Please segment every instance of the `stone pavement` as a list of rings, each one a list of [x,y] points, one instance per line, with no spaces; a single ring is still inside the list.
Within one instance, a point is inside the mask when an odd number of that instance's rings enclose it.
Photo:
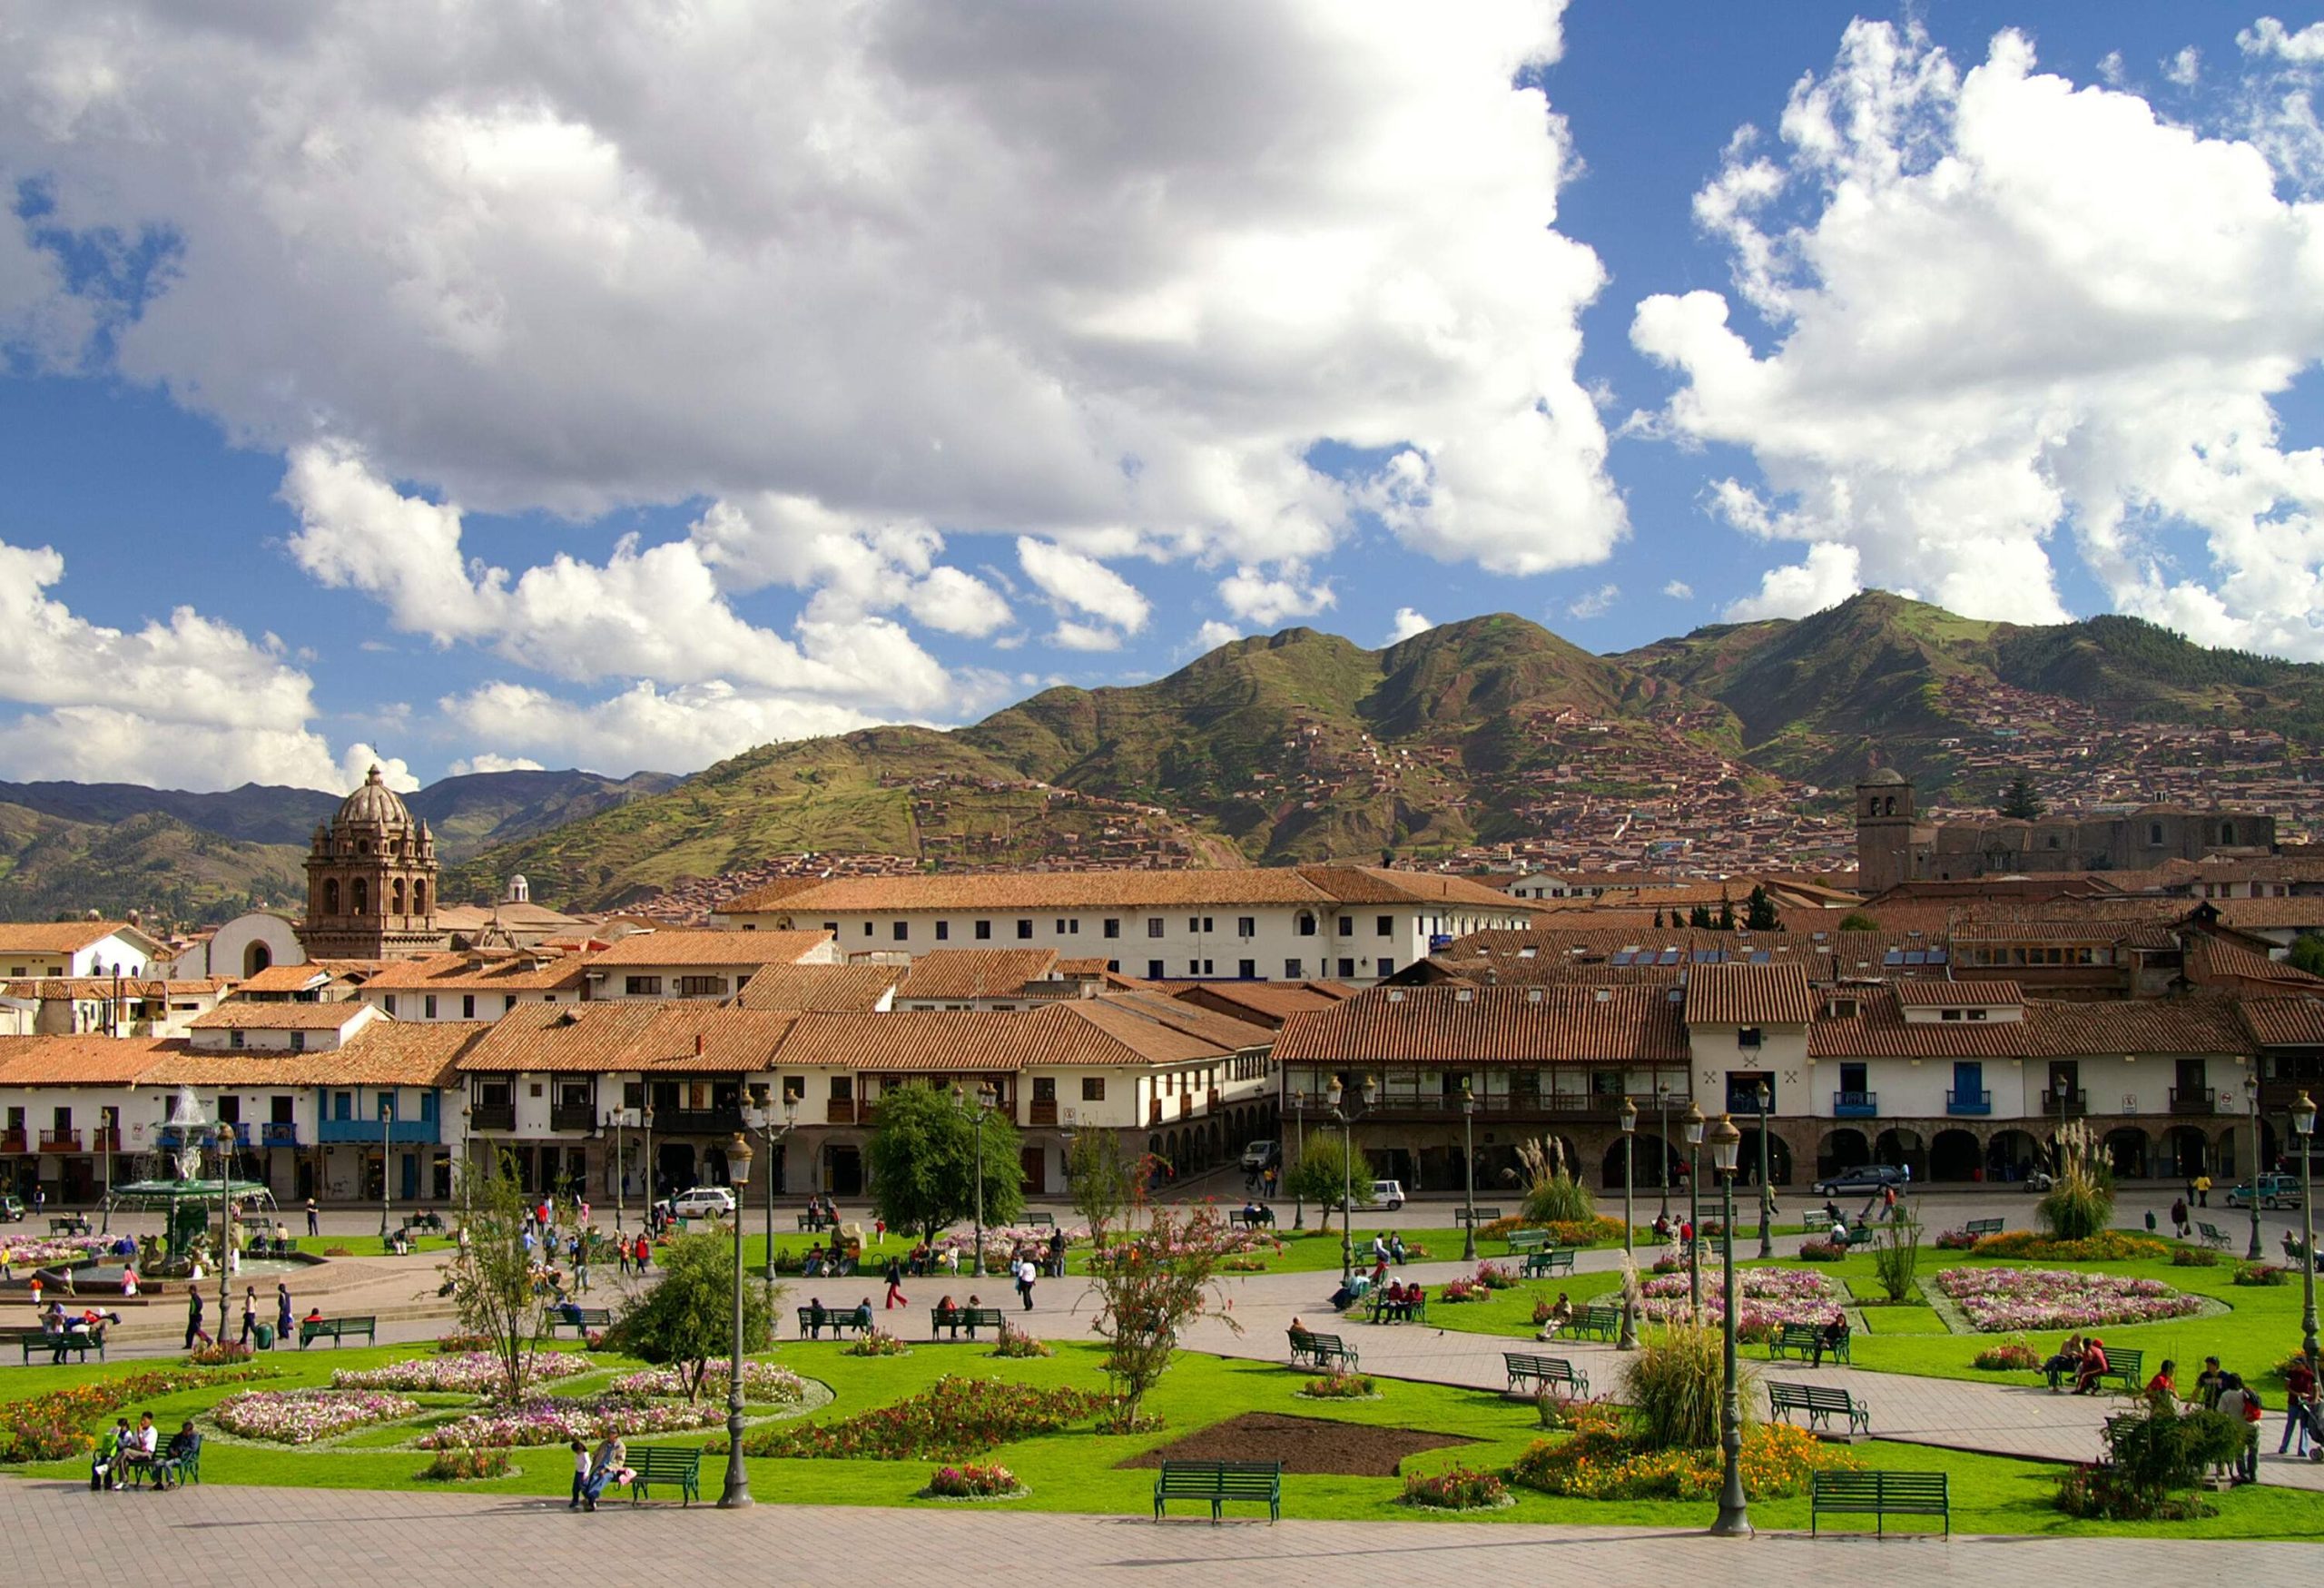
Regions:
[[[767,1504],[742,1513],[609,1502],[596,1515],[568,1514],[560,1500],[203,1485],[156,1496],[93,1494],[78,1484],[0,1483],[0,1524],[15,1581],[75,1585],[135,1582],[391,1583],[398,1588],[466,1588],[479,1582],[723,1583],[894,1588],[1210,1588],[1264,1581],[1271,1588],[1337,1588],[1376,1578],[1403,1588],[1474,1588],[1478,1583],[1584,1580],[1610,1587],[1721,1579],[1796,1582],[1827,1571],[1901,1585],[1987,1584],[2001,1581],[2104,1581],[2112,1588],[2177,1588],[2209,1577],[2249,1588],[2309,1588],[2319,1562],[2314,1546],[2223,1541],[1825,1537],[1773,1533],[1745,1543],[1655,1530],[1444,1523],[1258,1523],[1008,1514],[934,1505],[901,1512]]]

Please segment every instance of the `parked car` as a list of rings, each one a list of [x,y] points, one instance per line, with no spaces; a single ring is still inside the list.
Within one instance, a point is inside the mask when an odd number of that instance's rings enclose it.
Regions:
[[[1280,1143],[1270,1139],[1247,1142],[1240,1159],[1240,1167],[1245,1174],[1257,1174],[1279,1164],[1281,1159]]]
[[[1393,1179],[1375,1179],[1372,1184],[1370,1206],[1376,1209],[1383,1209],[1393,1212],[1401,1209],[1406,1198],[1400,1182]]]
[[[676,1218],[723,1218],[735,1211],[736,1199],[733,1190],[724,1187],[698,1187],[684,1192],[671,1201],[671,1212]]]
[[[2301,1188],[2297,1175],[2264,1172],[2257,1177],[2256,1194],[2260,1207],[2269,1209],[2285,1208],[2297,1209],[2301,1206]],[[2230,1189],[2225,1194],[2225,1204],[2230,1208],[2248,1208],[2255,1196],[2254,1183],[2246,1182]]]
[[[27,1210],[21,1198],[12,1194],[0,1194],[0,1222],[15,1223],[24,1221],[27,1217]]]
[[[1902,1192],[1909,1184],[1903,1170],[1895,1165],[1866,1164],[1846,1169],[1836,1175],[1815,1182],[1812,1189],[1817,1196],[1833,1197],[1853,1193],[1874,1194],[1893,1186]]]

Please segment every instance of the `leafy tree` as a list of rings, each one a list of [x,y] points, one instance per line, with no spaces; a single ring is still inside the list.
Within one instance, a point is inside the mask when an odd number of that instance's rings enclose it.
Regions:
[[[1341,1205],[1345,1187],[1368,1189],[1374,1172],[1361,1147],[1349,1155],[1337,1130],[1319,1129],[1309,1134],[1302,1143],[1298,1164],[1290,1173],[1290,1188],[1295,1198],[1310,1201],[1327,1210]]]
[[[925,1085],[914,1084],[886,1091],[879,1100],[876,1128],[867,1149],[874,1178],[873,1196],[881,1216],[892,1229],[915,1231],[931,1242],[948,1226],[972,1218],[977,1210],[977,1148],[980,1133],[972,1101]],[[981,1122],[983,1216],[987,1226],[1006,1225],[1019,1217],[1024,1203],[1018,1130],[1011,1120],[997,1111]]]
[[[2324,937],[2312,933],[2303,933],[2292,943],[2289,955],[2289,963],[2295,968],[2312,974],[2324,976]]]
[[[484,1174],[470,1176],[464,1222],[468,1239],[444,1267],[458,1316],[465,1330],[487,1337],[500,1370],[499,1396],[512,1402],[519,1397],[530,1376],[534,1355],[547,1334],[556,1297],[536,1281],[534,1257],[524,1243],[528,1212],[534,1199],[520,1188],[512,1159],[503,1150],[487,1159]]]
[[[1167,1207],[1152,1209],[1146,1230],[1128,1237],[1092,1262],[1089,1285],[1100,1303],[1092,1328],[1108,1345],[1104,1365],[1122,1406],[1119,1425],[1126,1431],[1137,1426],[1141,1403],[1170,1366],[1183,1329],[1204,1315],[1215,1316],[1239,1335],[1219,1273],[1220,1262],[1231,1242],[1216,1210],[1202,1205],[1182,1218]]]
[[[1837,930],[1844,932],[1876,932],[1880,930],[1878,923],[1875,919],[1860,912],[1850,912],[1840,922]]]
[[[1124,1153],[1116,1131],[1086,1128],[1074,1135],[1067,1154],[1067,1170],[1073,1206],[1089,1228],[1097,1250],[1106,1250],[1108,1226],[1119,1218],[1137,1193],[1143,1174],[1139,1161]]]
[[[1663,912],[1660,908],[1657,907],[1653,919],[1653,926],[1656,931],[1665,930],[1665,920]]]
[[[669,1243],[659,1256],[660,1280],[653,1287],[634,1296],[623,1307],[608,1336],[608,1347],[658,1366],[675,1365],[690,1402],[699,1398],[712,1357],[727,1355],[734,1345],[734,1248],[731,1238],[713,1231],[684,1236]],[[743,1355],[764,1349],[773,1342],[773,1293],[753,1282],[743,1287]]]
[[[1714,922],[1709,908],[1707,904],[1696,903],[1689,912],[1687,924],[1692,929],[1713,930]]]
[[[2000,814],[2012,819],[2030,821],[2037,819],[2043,814],[2044,805],[2035,793],[2029,778],[2021,772],[2013,778],[2000,803]]]
[[[1733,902],[1722,891],[1717,919],[1717,928],[1721,931],[1732,931],[1735,926],[1735,915]]]
[[[1753,932],[1774,931],[1779,926],[1779,920],[1775,903],[1763,884],[1755,884],[1746,901],[1745,925]]]

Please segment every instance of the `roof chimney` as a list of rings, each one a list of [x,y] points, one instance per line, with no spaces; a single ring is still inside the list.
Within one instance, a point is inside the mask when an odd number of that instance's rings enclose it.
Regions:
[[[698,1030],[694,1036],[694,1053],[698,1056],[704,1055],[706,1050],[706,1034]]]

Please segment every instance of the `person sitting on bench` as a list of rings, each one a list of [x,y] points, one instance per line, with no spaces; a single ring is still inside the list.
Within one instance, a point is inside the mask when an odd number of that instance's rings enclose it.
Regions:
[[[859,1332],[868,1334],[873,1326],[873,1311],[870,1300],[868,1297],[862,1299],[852,1315],[855,1327]]]
[[[153,1466],[155,1489],[168,1488],[173,1476],[178,1487],[184,1484],[183,1466],[199,1449],[199,1437],[191,1420],[186,1420],[171,1438],[158,1461]]]
[[[1344,1279],[1328,1298],[1328,1303],[1335,1312],[1344,1312],[1361,1294],[1351,1280]]]
[[[2087,1342],[2077,1371],[2073,1394],[2080,1396],[2089,1393],[2093,1385],[2110,1371],[2110,1366],[2102,1340],[2093,1336]]]
[[[821,1330],[829,1321],[828,1312],[819,1297],[811,1297],[808,1311],[807,1322],[810,1339],[819,1339]]]
[[[1406,1259],[1406,1250],[1399,1234],[1392,1232],[1389,1237],[1389,1256],[1392,1262],[1400,1267],[1403,1265]]]
[[[117,1418],[113,1429],[102,1435],[93,1454],[90,1485],[91,1491],[117,1490],[122,1487],[116,1468],[121,1456],[132,1445],[135,1437],[126,1417]]]
[[[1822,1355],[1828,1350],[1837,1355],[1846,1348],[1849,1332],[1849,1326],[1843,1311],[1836,1307],[1832,1318],[1817,1329],[1811,1350],[1811,1367],[1820,1367]]]
[[[1568,1293],[1561,1292],[1546,1317],[1537,1337],[1543,1341],[1554,1340],[1559,1331],[1572,1323],[1575,1314]]]
[[[2061,1389],[2061,1379],[2066,1375],[2077,1373],[2081,1366],[2083,1353],[2083,1340],[2079,1335],[2069,1336],[2056,1353],[2044,1361],[2040,1370],[2044,1376],[2053,1394]]]

